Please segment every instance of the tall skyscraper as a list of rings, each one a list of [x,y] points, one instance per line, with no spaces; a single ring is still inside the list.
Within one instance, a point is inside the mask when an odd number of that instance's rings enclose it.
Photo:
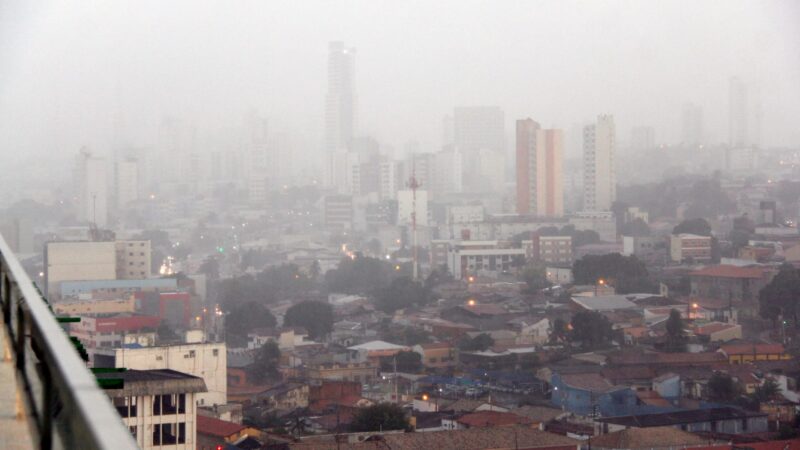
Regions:
[[[492,179],[490,184],[483,178],[488,174],[492,174],[492,178],[496,178],[497,172],[496,166],[504,164],[505,156],[504,112],[498,107],[484,107],[458,107],[454,109],[453,122],[453,139],[455,148],[464,155],[463,174],[464,189],[473,192],[483,192],[492,191],[502,187],[504,179],[502,168],[499,174],[500,180]]]
[[[731,147],[739,147],[751,145],[748,138],[748,91],[747,86],[743,81],[736,77],[730,78],[729,93],[729,140],[728,142]]]
[[[516,157],[517,193],[517,213],[522,214],[531,214],[542,217],[559,217],[563,215],[564,209],[563,186],[563,131],[556,129],[542,129],[538,123],[529,118],[522,120],[518,120],[516,124]]]
[[[355,57],[356,53],[354,48],[346,48],[343,42],[336,42],[329,43],[328,70],[328,81],[326,101],[325,133],[326,159],[324,175],[325,184],[331,186],[344,187],[346,177],[345,168],[341,163],[343,154],[351,149],[356,122],[355,65]]]
[[[115,173],[116,202],[117,208],[122,209],[130,203],[139,199],[140,179],[140,164],[138,159],[134,157],[127,157],[116,162]]]
[[[597,123],[584,127],[583,137],[584,159],[584,211],[609,211],[616,198],[615,151],[616,146],[614,121],[612,115],[600,115],[597,119]]]
[[[77,217],[79,221],[88,222],[99,228],[107,227],[108,217],[108,191],[106,167],[105,159],[95,156],[84,147],[77,156],[74,175],[75,191],[77,198]]]
[[[682,141],[684,145],[694,146],[702,144],[704,142],[703,119],[703,111],[701,106],[692,103],[688,103],[683,107],[682,118]]]

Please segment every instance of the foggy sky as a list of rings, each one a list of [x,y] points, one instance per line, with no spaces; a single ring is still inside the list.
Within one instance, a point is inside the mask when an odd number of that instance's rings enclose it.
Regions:
[[[800,1],[486,1],[372,1],[202,2],[198,1],[50,2],[0,1],[0,156],[6,160],[34,155],[72,156],[82,144],[104,153],[113,142],[116,121],[126,145],[155,145],[157,125],[169,115],[194,124],[201,140],[237,128],[248,108],[257,108],[269,121],[271,130],[292,132],[306,152],[322,152],[323,118],[328,41],[341,40],[358,50],[356,62],[359,132],[400,149],[406,141],[418,140],[426,152],[439,150],[442,118],[455,106],[496,105],[504,109],[509,133],[516,118],[532,117],[544,125],[568,128],[604,113],[614,114],[620,139],[626,141],[632,125],[654,125],[658,142],[674,142],[680,139],[680,114],[684,102],[702,105],[710,142],[726,141],[728,78],[737,75],[758,91],[763,111],[763,142],[768,145],[799,145],[800,137]]]

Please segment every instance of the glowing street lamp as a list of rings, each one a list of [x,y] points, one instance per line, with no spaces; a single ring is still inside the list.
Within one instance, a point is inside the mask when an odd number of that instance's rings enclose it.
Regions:
[[[476,301],[475,299],[469,299],[468,302],[468,306],[475,306],[477,302]]]

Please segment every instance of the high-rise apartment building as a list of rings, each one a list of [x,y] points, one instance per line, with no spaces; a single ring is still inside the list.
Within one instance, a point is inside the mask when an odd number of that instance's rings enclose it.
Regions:
[[[517,198],[517,213],[522,214],[531,214],[544,217],[559,217],[563,215],[563,131],[555,129],[541,129],[540,124],[529,118],[522,120],[518,120],[516,126],[516,152]]]
[[[616,145],[614,120],[612,115],[600,115],[597,119],[597,123],[584,127],[583,139],[584,159],[584,211],[609,211],[616,198],[615,154]]]
[[[74,175],[75,189],[77,200],[77,216],[78,220],[90,223],[97,227],[106,227],[108,219],[108,184],[105,159],[95,156],[84,148],[80,152],[77,158]]]
[[[747,86],[743,81],[736,77],[731,77],[729,84],[729,146],[736,147],[746,146],[750,144],[748,137],[748,90]]]
[[[498,173],[498,165],[503,165],[505,158],[504,112],[498,107],[480,106],[482,107],[458,107],[454,109],[453,120],[453,140],[454,146],[463,156],[463,186],[465,190],[475,192],[485,192],[497,190],[502,187],[504,180],[503,167]],[[488,174],[491,178],[488,183],[485,178]]]
[[[682,141],[684,145],[694,146],[702,144],[704,140],[703,123],[703,111],[701,106],[692,103],[688,103],[683,107],[682,118]]]
[[[115,178],[116,202],[117,208],[123,208],[130,203],[139,199],[140,171],[140,166],[138,158],[128,157],[116,162]]]
[[[344,168],[336,162],[341,160],[340,154],[345,153],[351,149],[355,129],[356,117],[355,105],[356,101],[355,86],[355,49],[345,47],[344,43],[338,41],[329,43],[328,70],[328,88],[326,98],[325,134],[326,160],[324,175],[326,185],[344,188],[346,174],[342,173]]]

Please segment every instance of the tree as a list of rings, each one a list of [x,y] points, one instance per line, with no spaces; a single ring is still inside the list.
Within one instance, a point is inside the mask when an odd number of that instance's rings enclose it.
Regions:
[[[417,373],[422,366],[421,355],[413,351],[402,351],[404,352],[399,352],[395,355],[397,368],[398,371],[408,373]],[[394,360],[392,360],[390,365],[394,366]],[[387,364],[391,358],[386,358]]]
[[[711,228],[708,222],[704,218],[696,218],[685,220],[673,228],[672,234],[693,234],[703,236],[711,236]]]
[[[326,284],[329,291],[353,294],[367,294],[386,287],[394,275],[394,267],[383,260],[358,255],[353,259],[343,257],[336,269],[329,270],[325,275]]]
[[[759,293],[759,313],[762,318],[771,319],[774,325],[781,316],[785,320],[790,317],[793,320],[795,327],[798,327],[798,299],[800,299],[800,271],[789,264],[783,264],[780,268],[779,272]]]
[[[398,405],[391,403],[378,403],[378,404],[357,410],[354,414],[351,424],[351,431],[356,432],[384,431],[395,430],[410,430],[410,425],[403,409]]]
[[[247,343],[247,334],[254,329],[259,328],[267,328],[276,326],[276,319],[266,307],[259,303],[251,302],[247,302],[235,306],[229,310],[226,319],[226,341],[230,347],[244,347]]]
[[[722,372],[715,372],[708,381],[708,395],[710,399],[714,401],[729,402],[736,398],[738,391],[736,384],[730,375]]]
[[[256,351],[253,363],[249,367],[249,376],[259,382],[262,382],[277,375],[281,353],[277,343],[270,341],[263,345]]]
[[[656,287],[650,278],[645,264],[635,256],[622,256],[619,252],[601,255],[587,255],[580,259],[575,261],[573,265],[573,275],[576,284],[595,284],[601,279],[614,286],[618,293],[649,292],[654,292]]]
[[[521,274],[521,278],[526,284],[526,293],[532,294],[541,291],[541,290],[551,286],[551,284],[547,279],[546,272],[546,268],[542,266],[530,265],[525,267]]]
[[[665,325],[667,334],[666,349],[670,352],[680,352],[685,351],[686,345],[686,340],[685,325],[680,313],[676,309],[672,309]]]
[[[494,345],[494,339],[490,335],[485,333],[482,333],[472,338],[466,337],[461,341],[459,343],[459,349],[466,351],[484,351]]]
[[[429,303],[433,298],[431,292],[419,283],[408,277],[394,279],[388,287],[379,291],[376,297],[376,304],[379,309],[387,313],[391,313],[397,310]]]
[[[758,386],[753,394],[753,397],[756,401],[761,402],[769,401],[775,397],[780,393],[780,388],[778,384],[774,379],[770,378],[766,378],[762,385]]]
[[[311,266],[310,265],[309,273],[312,279],[312,280],[316,281],[319,277],[321,273],[321,267],[318,260],[314,260]]]
[[[430,274],[426,278],[424,284],[425,288],[433,290],[432,289],[444,283],[450,282],[454,280],[453,275],[449,271],[446,265],[441,267],[433,269]]]
[[[611,322],[606,317],[599,313],[594,311],[580,311],[573,316],[571,321],[572,329],[570,335],[571,340],[578,342],[584,347],[589,348],[594,348],[603,345],[611,340],[613,331]]]
[[[329,334],[332,330],[334,319],[333,314],[333,310],[330,304],[316,301],[304,301],[294,305],[287,310],[284,319],[285,326],[296,326],[303,327],[309,332],[309,336],[313,339],[321,338]]]

